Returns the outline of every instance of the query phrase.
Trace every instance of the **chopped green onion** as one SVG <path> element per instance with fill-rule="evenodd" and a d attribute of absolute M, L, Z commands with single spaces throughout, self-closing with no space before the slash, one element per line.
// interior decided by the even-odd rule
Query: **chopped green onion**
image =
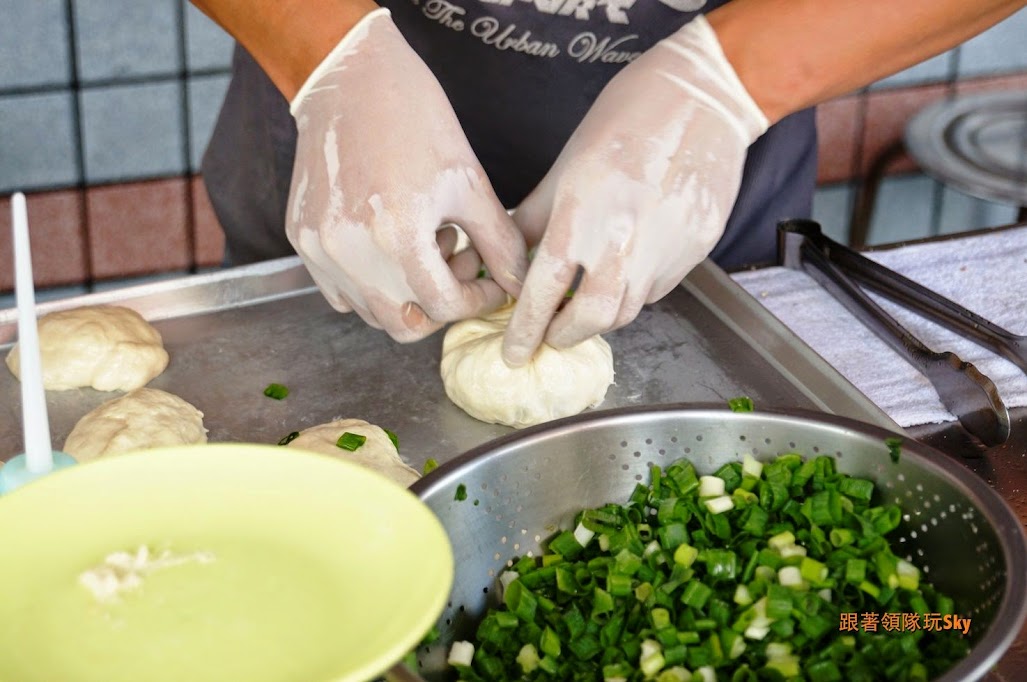
<path fill-rule="evenodd" d="M 510 583 L 504 591 L 504 603 L 510 610 L 513 613 L 524 622 L 531 622 L 534 618 L 538 603 L 538 601 L 533 593 L 527 588 L 523 584 L 519 578 Z"/>
<path fill-rule="evenodd" d="M 681 598 L 682 602 L 687 605 L 698 609 L 702 608 L 713 594 L 713 590 L 698 580 L 691 580 L 686 586 Z"/>
<path fill-rule="evenodd" d="M 471 666 L 475 647 L 471 642 L 465 641 L 457 641 L 452 644 L 448 658 L 449 665 L 456 665 Z"/>
<path fill-rule="evenodd" d="M 263 391 L 264 395 L 275 400 L 283 400 L 288 396 L 289 390 L 286 386 L 276 383 L 271 383 Z"/>
<path fill-rule="evenodd" d="M 906 613 L 954 615 L 955 603 L 921 580 L 920 570 L 894 553 L 886 536 L 898 527 L 903 513 L 897 505 L 870 506 L 875 494 L 873 482 L 839 472 L 834 459 L 822 455 L 804 460 L 797 452 L 763 462 L 747 455 L 701 477 L 687 459 L 651 468 L 651 485 L 636 484 L 625 505 L 609 504 L 581 511 L 572 530 L 562 530 L 548 541 L 541 556 L 515 557 L 499 577 L 503 607 L 489 612 L 479 624 L 474 649 L 454 669 L 465 682 L 571 680 L 686 682 L 749 682 L 785 678 L 821 682 L 886 679 L 920 682 L 939 676 L 969 651 L 961 632 L 902 632 L 883 639 L 872 633 L 846 634 L 839 629 L 839 614 Z"/>
<path fill-rule="evenodd" d="M 695 561 L 699 554 L 699 550 L 686 544 L 682 544 L 677 547 L 674 553 L 674 562 L 685 567 L 690 567 Z"/>
<path fill-rule="evenodd" d="M 752 412 L 754 409 L 754 403 L 752 399 L 748 397 L 736 397 L 728 400 L 729 408 L 734 412 Z"/>
<path fill-rule="evenodd" d="M 439 464 L 435 459 L 430 458 L 424 463 L 422 474 L 426 475 L 438 468 Z"/>
<path fill-rule="evenodd" d="M 843 547 L 851 544 L 856 540 L 855 535 L 852 530 L 843 528 L 835 528 L 830 531 L 829 537 L 831 544 L 835 547 Z"/>
<path fill-rule="evenodd" d="M 767 545 L 773 549 L 780 551 L 782 548 L 794 545 L 796 540 L 794 534 L 790 531 L 783 531 L 767 539 Z"/>
<path fill-rule="evenodd" d="M 888 448 L 891 461 L 894 463 L 898 463 L 901 454 L 902 438 L 891 437 L 893 438 L 885 438 L 885 444 Z"/>
<path fill-rule="evenodd" d="M 873 489 L 873 482 L 865 479 L 853 478 L 844 478 L 839 483 L 839 492 L 855 499 L 865 502 L 870 502 Z"/>
<path fill-rule="evenodd" d="M 549 543 L 549 550 L 568 558 L 572 559 L 578 555 L 583 547 L 579 539 L 577 532 L 564 531 L 552 539 Z"/>
<path fill-rule="evenodd" d="M 454 497 L 454 501 L 463 501 L 467 499 L 467 493 L 465 484 L 460 483 L 457 487 Z"/>
<path fill-rule="evenodd" d="M 581 547 L 586 547 L 595 535 L 595 532 L 587 528 L 579 522 L 573 533 L 573 537 Z"/>
<path fill-rule="evenodd" d="M 753 477 L 754 479 L 758 479 L 762 476 L 763 464 L 757 460 L 750 454 L 746 453 L 743 455 L 742 468 L 743 473 Z"/>
<path fill-rule="evenodd" d="M 701 476 L 699 479 L 700 484 L 698 493 L 700 497 L 716 497 L 723 496 L 725 492 L 725 480 L 716 476 Z"/>
<path fill-rule="evenodd" d="M 614 601 L 610 594 L 597 587 L 594 591 L 592 618 L 607 613 L 613 610 L 614 606 Z"/>
<path fill-rule="evenodd" d="M 748 605 L 752 603 L 753 599 L 749 590 L 745 584 L 738 584 L 736 587 L 733 599 L 734 602 L 742 606 Z"/>
<path fill-rule="evenodd" d="M 383 428 L 382 430 L 384 431 L 396 449 L 399 450 L 399 442 L 398 437 L 395 433 L 388 429 Z"/>
<path fill-rule="evenodd" d="M 542 634 L 539 646 L 539 649 L 545 654 L 557 658 L 561 655 L 561 645 L 559 637 L 550 627 L 546 627 Z"/>
<path fill-rule="evenodd" d="M 865 580 L 866 574 L 866 561 L 862 559 L 848 559 L 846 562 L 844 575 L 845 581 L 853 584 L 860 585 Z"/>
<path fill-rule="evenodd" d="M 828 569 L 826 565 L 819 561 L 807 557 L 803 557 L 800 566 L 801 577 L 808 582 L 816 585 L 824 582 L 828 576 Z"/>
<path fill-rule="evenodd" d="M 792 591 L 783 585 L 769 585 L 767 589 L 767 595 L 763 601 L 765 614 L 768 619 L 775 620 L 788 617 L 791 613 L 793 604 L 792 599 Z"/>
<path fill-rule="evenodd" d="M 721 496 L 703 500 L 704 504 L 711 514 L 720 514 L 734 508 L 734 503 L 731 497 L 726 495 L 721 495 Z"/>
<path fill-rule="evenodd" d="M 336 443 L 337 447 L 350 451 L 355 451 L 365 444 L 367 437 L 363 435 L 350 432 L 344 432 L 339 438 Z"/>
<path fill-rule="evenodd" d="M 908 590 L 916 590 L 919 586 L 919 570 L 914 566 L 905 560 L 899 559 L 896 565 L 896 569 L 898 580 L 898 586 Z"/>
<path fill-rule="evenodd" d="M 522 672 L 527 675 L 533 672 L 538 668 L 540 660 L 536 647 L 530 643 L 526 643 L 520 650 L 515 660 L 521 667 Z"/>
<path fill-rule="evenodd" d="M 280 446 L 284 446 L 287 445 L 297 438 L 301 434 L 297 431 L 293 431 L 286 436 L 279 440 L 277 444 Z"/>
<path fill-rule="evenodd" d="M 665 661 L 659 643 L 653 640 L 648 639 L 641 642 L 641 652 L 639 660 L 639 667 L 641 671 L 646 678 L 652 678 L 663 668 Z"/>
<path fill-rule="evenodd" d="M 784 566 L 778 570 L 778 579 L 781 585 L 792 587 L 798 587 L 804 585 L 800 569 L 794 566 Z"/>

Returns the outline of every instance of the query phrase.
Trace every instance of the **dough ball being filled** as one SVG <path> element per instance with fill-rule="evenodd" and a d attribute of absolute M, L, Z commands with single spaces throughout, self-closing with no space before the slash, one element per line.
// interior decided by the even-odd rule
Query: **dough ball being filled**
<path fill-rule="evenodd" d="M 102 456 L 122 454 L 138 450 L 158 447 L 207 443 L 207 432 L 202 423 L 203 413 L 181 398 L 158 389 L 140 388 L 118 398 L 105 402 L 79 420 L 65 442 L 63 450 L 82 463 Z"/>
<path fill-rule="evenodd" d="M 521 428 L 576 414 L 601 403 L 614 379 L 612 351 L 608 343 L 598 335 L 573 347 L 561 350 L 543 344 L 529 363 L 521 368 L 510 368 L 502 359 L 503 334 L 512 315 L 513 305 L 508 305 L 483 318 L 467 320 L 454 324 L 445 334 L 441 362 L 442 379 L 449 398 L 471 416 L 482 421 Z"/>
<path fill-rule="evenodd" d="M 163 346 L 160 333 L 132 309 L 103 305 L 81 307 L 47 314 L 37 322 L 44 387 L 49 390 L 63 390 L 81 387 L 91 387 L 101 391 L 129 391 L 143 386 L 167 368 L 169 357 Z M 20 379 L 19 347 L 16 343 L 6 358 L 7 366 Z"/>
<path fill-rule="evenodd" d="M 342 419 L 305 429 L 287 445 L 289 446 L 344 459 L 378 472 L 404 487 L 409 486 L 421 476 L 401 459 L 397 448 L 388 435 L 382 428 L 359 419 Z M 352 450 L 339 446 L 340 438 L 347 433 L 367 439 Z M 351 448 L 359 439 L 347 438 Z"/>

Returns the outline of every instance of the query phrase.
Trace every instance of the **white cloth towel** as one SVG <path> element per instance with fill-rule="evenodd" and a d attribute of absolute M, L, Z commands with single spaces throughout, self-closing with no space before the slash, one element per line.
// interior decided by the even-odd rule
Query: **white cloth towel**
<path fill-rule="evenodd" d="M 934 388 L 924 376 L 858 320 L 807 274 L 778 267 L 733 274 L 733 279 L 761 303 L 902 427 L 956 420 L 942 404 Z M 890 250 L 865 253 L 868 257 L 956 302 L 1014 334 L 1027 334 L 1027 227 L 1018 227 L 954 239 L 916 244 Z M 1019 367 L 987 349 L 873 294 L 873 298 L 925 345 L 935 351 L 950 351 L 974 365 L 995 383 L 1007 408 L 1027 406 L 1027 375 Z"/>

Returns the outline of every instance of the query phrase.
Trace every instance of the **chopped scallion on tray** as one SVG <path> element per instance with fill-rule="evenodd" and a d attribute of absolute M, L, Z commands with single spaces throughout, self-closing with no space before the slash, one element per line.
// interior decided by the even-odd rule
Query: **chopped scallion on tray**
<path fill-rule="evenodd" d="M 275 400 L 283 400 L 288 396 L 289 390 L 286 386 L 276 383 L 270 383 L 264 390 L 264 395 Z"/>
<path fill-rule="evenodd" d="M 748 397 L 738 397 L 729 400 L 728 403 L 730 409 L 735 412 L 750 412 L 754 411 L 754 403 L 752 399 Z"/>
<path fill-rule="evenodd" d="M 887 537 L 901 523 L 901 509 L 875 499 L 873 482 L 838 472 L 831 457 L 804 458 L 788 453 L 765 463 L 748 456 L 719 468 L 713 476 L 699 476 L 691 462 L 682 459 L 663 469 L 653 465 L 650 485 L 638 484 L 626 505 L 610 504 L 578 513 L 574 527 L 550 538 L 541 557 L 517 557 L 501 576 L 502 606 L 490 610 L 479 624 L 474 642 L 454 642 L 449 660 L 464 682 L 516 680 L 575 680 L 683 682 L 793 680 L 816 682 L 924 682 L 941 674 L 970 651 L 962 631 L 924 628 L 929 615 L 954 616 L 954 602 L 922 579 L 919 570 L 892 550 Z M 467 498 L 462 484 L 455 499 Z"/>

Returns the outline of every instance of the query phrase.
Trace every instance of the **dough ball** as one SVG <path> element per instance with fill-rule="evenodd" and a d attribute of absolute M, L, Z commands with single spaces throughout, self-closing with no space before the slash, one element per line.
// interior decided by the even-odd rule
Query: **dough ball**
<path fill-rule="evenodd" d="M 441 362 L 441 375 L 448 397 L 471 416 L 482 421 L 521 428 L 576 414 L 601 403 L 614 379 L 612 351 L 606 340 L 596 336 L 568 349 L 559 350 L 543 343 L 528 365 L 512 369 L 502 359 L 503 334 L 512 315 L 513 307 L 508 305 L 483 318 L 462 321 L 451 326 L 444 338 Z"/>
<path fill-rule="evenodd" d="M 129 391 L 143 386 L 166 369 L 170 357 L 163 347 L 161 335 L 134 310 L 113 306 L 86 306 L 44 315 L 38 323 L 43 383 L 47 390 L 63 390 L 81 387 L 91 387 L 101 391 Z M 7 366 L 20 379 L 19 349 L 16 343 L 6 358 Z"/>
<path fill-rule="evenodd" d="M 63 450 L 82 463 L 102 456 L 119 454 L 157 447 L 207 443 L 207 432 L 202 423 L 203 413 L 181 398 L 157 389 L 141 388 L 102 404 L 79 420 L 65 442 Z"/>
<path fill-rule="evenodd" d="M 363 420 L 355 419 L 343 419 L 305 429 L 288 446 L 302 449 L 350 461 L 380 473 L 397 483 L 405 487 L 417 480 L 421 475 L 402 461 L 395 445 L 384 430 Z M 353 452 L 337 446 L 337 442 L 345 432 L 366 436 L 366 441 Z"/>

